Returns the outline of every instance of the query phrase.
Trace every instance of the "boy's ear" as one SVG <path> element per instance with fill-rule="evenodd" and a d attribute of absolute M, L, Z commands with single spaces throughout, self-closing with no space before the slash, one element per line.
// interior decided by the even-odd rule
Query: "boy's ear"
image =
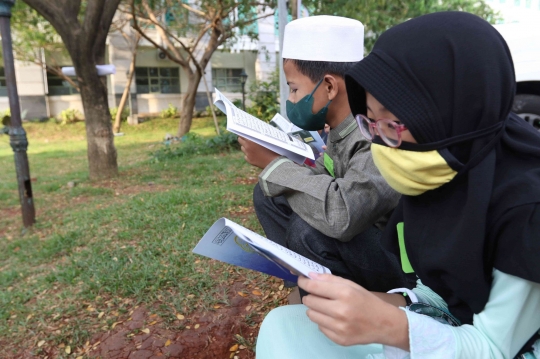
<path fill-rule="evenodd" d="M 324 78 L 323 84 L 325 89 L 328 96 L 328 100 L 334 100 L 337 96 L 339 92 L 338 79 L 337 77 L 333 75 L 327 74 Z"/>

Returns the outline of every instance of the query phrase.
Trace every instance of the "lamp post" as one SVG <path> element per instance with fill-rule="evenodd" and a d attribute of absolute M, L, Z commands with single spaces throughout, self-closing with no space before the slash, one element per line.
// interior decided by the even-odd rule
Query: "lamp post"
<path fill-rule="evenodd" d="M 242 92 L 242 103 L 243 109 L 245 112 L 245 86 L 247 79 L 248 76 L 244 69 L 242 69 L 242 71 L 240 75 L 241 80 Z"/>
<path fill-rule="evenodd" d="M 16 0 L 0 0 L 0 32 L 2 39 L 2 44 L 6 84 L 10 107 L 11 115 L 9 134 L 10 136 L 10 144 L 14 152 L 15 164 L 22 214 L 24 227 L 31 227 L 35 222 L 35 211 L 32 192 L 30 173 L 27 154 L 28 142 L 25 131 L 22 126 L 19 100 L 16 81 L 10 26 L 11 10 Z"/>

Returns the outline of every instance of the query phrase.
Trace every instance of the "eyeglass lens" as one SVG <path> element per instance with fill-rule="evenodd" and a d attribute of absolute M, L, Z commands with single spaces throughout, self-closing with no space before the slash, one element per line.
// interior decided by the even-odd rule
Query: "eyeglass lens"
<path fill-rule="evenodd" d="M 378 134 L 382 139 L 382 140 L 390 146 L 394 147 L 398 145 L 400 141 L 398 130 L 395 125 L 391 120 L 382 119 L 377 121 L 376 122 L 362 115 L 357 115 L 356 118 L 361 132 L 365 138 L 371 141 L 375 134 L 374 125 L 377 129 Z"/>

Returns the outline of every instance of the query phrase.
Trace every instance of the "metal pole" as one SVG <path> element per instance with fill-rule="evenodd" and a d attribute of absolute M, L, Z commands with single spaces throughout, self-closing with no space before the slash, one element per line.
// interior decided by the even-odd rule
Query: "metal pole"
<path fill-rule="evenodd" d="M 15 164 L 24 227 L 31 227 L 35 222 L 35 213 L 28 160 L 27 153 L 28 143 L 25 131 L 22 126 L 20 107 L 15 72 L 10 25 L 11 9 L 16 0 L 0 0 L 0 32 L 2 39 L 2 44 L 6 82 L 11 114 L 11 121 L 9 133 L 10 137 L 10 144 L 14 152 Z"/>
<path fill-rule="evenodd" d="M 278 12 L 279 34 L 280 58 L 279 63 L 279 67 L 280 101 L 280 113 L 283 117 L 288 118 L 286 112 L 286 108 L 285 104 L 288 97 L 288 87 L 285 75 L 283 69 L 283 60 L 282 56 L 283 50 L 283 41 L 284 37 L 285 27 L 287 23 L 287 13 L 288 15 L 286 0 L 278 0 Z"/>
<path fill-rule="evenodd" d="M 242 103 L 243 111 L 245 111 L 245 83 L 243 82 L 241 83 L 242 89 Z"/>

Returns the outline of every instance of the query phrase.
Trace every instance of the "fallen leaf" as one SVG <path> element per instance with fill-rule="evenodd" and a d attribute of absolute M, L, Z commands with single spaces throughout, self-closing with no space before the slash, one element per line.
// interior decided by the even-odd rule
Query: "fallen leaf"
<path fill-rule="evenodd" d="M 29 314 L 26 319 L 27 320 L 31 319 L 33 316 L 32 314 Z"/>
<path fill-rule="evenodd" d="M 191 329 L 191 326 L 187 326 L 184 328 L 188 329 Z"/>
<path fill-rule="evenodd" d="M 151 333 L 150 332 L 150 329 L 146 328 L 144 329 L 141 330 L 141 331 L 147 334 Z"/>
<path fill-rule="evenodd" d="M 200 324 L 196 324 L 194 327 L 194 329 L 198 329 L 200 326 Z"/>
<path fill-rule="evenodd" d="M 157 322 L 158 321 L 154 321 L 149 324 L 151 326 L 156 324 Z"/>
<path fill-rule="evenodd" d="M 234 352 L 238 350 L 239 345 L 237 344 L 233 345 L 229 350 L 229 351 Z"/>
<path fill-rule="evenodd" d="M 103 317 L 104 313 L 105 312 L 100 312 L 98 315 L 98 319 L 101 319 Z"/>
<path fill-rule="evenodd" d="M 279 289 L 280 291 L 283 290 L 284 286 L 283 284 L 279 286 Z"/>
<path fill-rule="evenodd" d="M 71 348 L 68 344 L 68 346 L 66 346 L 65 351 L 66 354 L 71 354 Z"/>
<path fill-rule="evenodd" d="M 186 319 L 185 318 L 185 316 L 181 314 L 178 314 L 176 315 L 177 319 L 182 320 Z"/>
<path fill-rule="evenodd" d="M 170 345 L 171 345 L 171 340 L 167 340 L 164 346 L 167 347 Z"/>
<path fill-rule="evenodd" d="M 123 322 L 121 320 L 120 322 L 116 322 L 112 324 L 111 329 L 114 329 L 116 326 L 117 325 Z"/>
<path fill-rule="evenodd" d="M 37 346 L 39 347 L 43 346 L 46 342 L 45 340 L 42 340 L 38 342 Z"/>
<path fill-rule="evenodd" d="M 190 294 L 186 296 L 188 297 L 186 298 L 192 298 L 196 296 L 194 294 Z"/>
<path fill-rule="evenodd" d="M 83 356 L 79 356 L 77 357 L 75 358 L 77 359 L 83 359 Z"/>
<path fill-rule="evenodd" d="M 218 309 L 222 307 L 219 305 L 214 305 L 213 309 L 214 307 L 214 309 Z"/>
<path fill-rule="evenodd" d="M 241 350 L 246 349 L 246 348 L 244 345 L 240 345 L 239 348 Z"/>
<path fill-rule="evenodd" d="M 238 292 L 239 295 L 243 297 L 246 297 L 248 295 L 246 293 L 242 292 Z"/>
<path fill-rule="evenodd" d="M 254 290 L 253 289 L 252 294 L 259 296 L 263 294 L 258 290 Z"/>
<path fill-rule="evenodd" d="M 251 306 L 247 306 L 245 309 L 246 311 L 250 311 L 252 307 Z"/>

